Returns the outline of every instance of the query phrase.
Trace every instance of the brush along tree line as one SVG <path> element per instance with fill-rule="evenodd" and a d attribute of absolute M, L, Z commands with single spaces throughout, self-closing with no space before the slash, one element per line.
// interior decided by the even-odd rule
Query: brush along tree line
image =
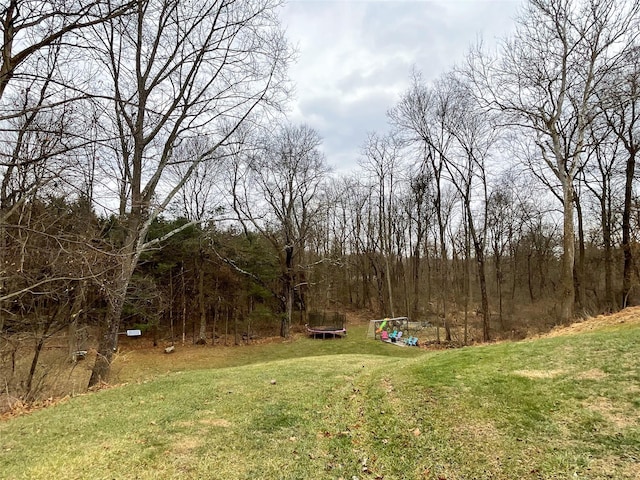
<path fill-rule="evenodd" d="M 470 49 L 465 63 L 429 82 L 416 70 L 407 89 L 389 111 L 389 132 L 372 132 L 363 142 L 358 172 L 331 176 L 318 133 L 308 126 L 288 124 L 282 115 L 290 89 L 285 73 L 292 54 L 278 21 L 278 1 L 260 0 L 254 2 L 157 0 L 56 2 L 11 0 L 0 13 L 3 38 L 0 71 L 2 114 L 0 217 L 0 332 L 3 363 L 16 351 L 14 335 L 28 333 L 34 340 L 33 371 L 46 340 L 60 330 L 91 324 L 99 329 L 91 385 L 107 378 L 119 333 L 135 324 L 166 338 L 205 342 L 213 335 L 268 327 L 285 337 L 304 310 L 350 307 L 432 321 L 449 341 L 454 327 L 464 325 L 462 341 L 487 340 L 520 327 L 517 319 L 528 318 L 533 325 L 570 320 L 577 313 L 616 310 L 635 300 L 638 275 L 634 261 L 638 229 L 635 160 L 640 143 L 639 116 L 640 56 L 637 2 L 606 0 L 529 0 L 522 6 L 514 32 L 493 55 L 480 46 Z"/>

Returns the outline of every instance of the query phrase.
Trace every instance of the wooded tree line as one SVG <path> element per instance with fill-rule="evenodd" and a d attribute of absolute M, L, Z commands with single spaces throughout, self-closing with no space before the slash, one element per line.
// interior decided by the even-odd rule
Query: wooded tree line
<path fill-rule="evenodd" d="M 66 328 L 72 341 L 86 324 L 98 328 L 97 355 L 90 384 L 106 379 L 119 336 L 125 328 L 140 328 L 157 339 L 206 343 L 219 336 L 235 341 L 268 331 L 284 336 L 313 309 L 367 309 L 379 316 L 405 315 L 437 325 L 444 341 L 485 341 L 590 313 L 615 310 L 636 301 L 638 274 L 636 263 L 639 221 L 635 160 L 640 143 L 639 114 L 640 59 L 638 2 L 613 0 L 528 0 L 516 20 L 516 31 L 493 53 L 474 46 L 463 63 L 431 80 L 415 69 L 408 88 L 388 112 L 389 131 L 370 133 L 363 143 L 358 172 L 341 176 L 331 174 L 319 134 L 309 126 L 289 124 L 281 113 L 290 93 L 285 70 L 292 56 L 277 19 L 278 1 L 93 0 L 9 1 L 0 13 L 3 37 L 0 92 L 2 104 L 0 222 L 1 253 L 0 322 L 3 362 L 10 362 L 20 336 L 28 334 L 35 344 L 32 368 L 23 388 L 30 393 L 40 351 L 49 337 Z"/>

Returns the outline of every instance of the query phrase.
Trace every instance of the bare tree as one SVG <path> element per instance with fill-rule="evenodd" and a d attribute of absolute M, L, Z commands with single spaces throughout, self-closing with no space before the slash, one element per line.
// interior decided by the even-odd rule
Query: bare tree
<path fill-rule="evenodd" d="M 505 172 L 494 185 L 487 200 L 487 227 L 488 241 L 494 260 L 499 322 L 502 329 L 506 328 L 504 312 L 504 301 L 505 297 L 503 289 L 505 278 L 504 258 L 508 255 L 508 247 L 517 241 L 520 220 L 518 216 L 518 207 L 514 192 L 514 181 L 511 172 Z M 513 247 L 510 255 L 514 256 L 515 249 Z"/>
<path fill-rule="evenodd" d="M 433 176 L 432 202 L 435 210 L 438 243 L 440 258 L 440 313 L 447 341 L 451 340 L 450 328 L 447 320 L 448 312 L 448 257 L 446 231 L 453 204 L 448 199 L 445 165 L 445 160 L 451 149 L 454 138 L 447 127 L 445 112 L 449 111 L 452 100 L 445 85 L 428 86 L 419 72 L 414 72 L 411 85 L 394 108 L 388 112 L 391 123 L 403 140 L 414 146 L 423 163 Z M 440 323 L 437 323 L 437 340 L 440 341 Z"/>
<path fill-rule="evenodd" d="M 235 210 L 246 231 L 256 229 L 269 241 L 277 255 L 281 271 L 282 291 L 279 297 L 284 314 L 281 324 L 280 335 L 285 337 L 289 336 L 295 291 L 300 280 L 298 262 L 314 225 L 321 211 L 320 192 L 329 169 L 320 150 L 321 140 L 317 132 L 306 125 L 298 126 L 286 125 L 274 137 L 265 139 L 260 147 L 250 152 L 244 165 L 242 179 L 237 172 L 232 183 Z"/>
<path fill-rule="evenodd" d="M 201 162 L 193 171 L 184 184 L 174 204 L 169 207 L 173 214 L 190 222 L 198 221 L 202 223 L 202 234 L 218 217 L 218 213 L 222 212 L 222 171 L 225 165 L 224 158 L 218 160 Z M 206 344 L 208 301 L 205 289 L 206 266 L 208 259 L 205 235 L 201 234 L 194 240 L 198 242 L 197 255 L 193 258 L 198 282 L 197 290 L 199 317 L 199 328 L 197 344 Z M 175 162 L 169 170 L 170 176 L 174 178 L 175 184 L 184 178 L 190 166 L 189 159 L 196 158 L 209 149 L 206 138 L 196 137 L 187 140 L 174 149 L 174 157 L 185 159 L 181 162 Z"/>
<path fill-rule="evenodd" d="M 0 100 L 3 104 L 0 119 L 4 143 L 8 147 L 0 153 L 2 178 L 0 208 L 5 215 L 11 207 L 19 207 L 18 203 L 28 197 L 28 193 L 51 180 L 70 182 L 69 177 L 61 179 L 60 157 L 78 155 L 77 149 L 96 141 L 95 137 L 87 133 L 86 127 L 94 122 L 91 114 L 95 109 L 86 101 L 92 94 L 88 83 L 91 73 L 85 55 L 78 56 L 86 46 L 85 37 L 89 29 L 109 20 L 126 15 L 134 3 L 130 1 L 95 0 L 88 2 L 78 2 L 74 0 L 8 0 L 0 11 L 0 32 L 3 41 L 0 46 Z M 41 175 L 33 175 L 38 167 Z M 77 129 L 78 123 L 82 123 L 82 129 Z M 65 170 L 72 165 L 64 165 Z"/>
<path fill-rule="evenodd" d="M 622 60 L 609 73 L 599 87 L 597 94 L 603 115 L 613 137 L 617 140 L 619 147 L 625 151 L 627 156 L 624 166 L 624 200 L 622 214 L 622 246 L 624 257 L 621 301 L 620 305 L 625 308 L 631 290 L 634 261 L 631 245 L 631 220 L 637 156 L 640 151 L 640 46 L 636 43 L 624 53 Z M 600 167 L 604 165 L 599 161 Z"/>
<path fill-rule="evenodd" d="M 422 282 L 422 259 L 423 253 L 428 254 L 427 242 L 429 229 L 433 222 L 434 210 L 430 200 L 433 196 L 434 185 L 432 172 L 425 164 L 418 160 L 416 171 L 409 173 L 409 191 L 405 204 L 406 211 L 410 221 L 409 228 L 409 235 L 412 243 L 411 256 L 412 281 L 413 285 L 412 304 L 410 310 L 411 317 L 417 318 L 423 306 L 431 302 L 431 282 L 425 282 L 426 292 L 421 292 Z"/>
<path fill-rule="evenodd" d="M 516 33 L 504 43 L 499 58 L 491 60 L 479 52 L 470 56 L 472 77 L 479 90 L 479 98 L 484 98 L 489 106 L 499 109 L 507 116 L 506 122 L 531 132 L 535 137 L 541 159 L 557 178 L 561 186 L 564 222 L 560 318 L 566 322 L 572 317 L 575 297 L 573 273 L 575 255 L 574 234 L 574 178 L 584 156 L 586 131 L 597 114 L 596 89 L 610 69 L 619 59 L 634 32 L 640 3 L 631 1 L 607 0 L 529 0 L 517 21 Z"/>
<path fill-rule="evenodd" d="M 315 269 L 313 278 L 309 280 L 322 289 L 323 294 L 312 295 L 313 301 L 317 304 L 326 306 L 338 303 L 347 304 L 354 303 L 354 284 L 353 280 L 356 270 L 350 256 L 352 252 L 351 232 L 350 228 L 352 216 L 348 193 L 350 189 L 356 188 L 351 179 L 342 177 L 328 178 L 324 189 L 322 201 L 325 207 L 320 215 L 320 221 L 308 245 L 314 261 L 319 262 Z"/>
<path fill-rule="evenodd" d="M 127 235 L 119 248 L 120 268 L 111 285 L 107 313 L 90 384 L 94 384 L 106 378 L 117 339 L 122 308 L 128 285 L 141 253 L 150 246 L 158 244 L 176 231 L 150 242 L 145 239 L 151 223 L 170 203 L 200 164 L 215 159 L 234 132 L 264 106 L 277 104 L 283 92 L 284 72 L 289 54 L 275 11 L 279 1 L 264 0 L 248 3 L 228 0 L 195 2 L 172 0 L 136 0 L 133 15 L 116 18 L 96 28 L 94 38 L 96 60 L 102 63 L 109 80 L 105 85 L 105 97 L 113 98 L 110 125 L 117 143 L 115 148 L 124 173 L 119 192 L 128 196 L 120 199 L 120 220 Z M 179 144 L 194 136 L 207 136 L 209 148 L 190 159 L 176 158 L 173 151 Z M 167 168 L 177 161 L 189 163 L 182 178 L 167 180 Z"/>
<path fill-rule="evenodd" d="M 83 2 L 72 0 L 8 0 L 0 12 L 0 29 L 3 39 L 0 49 L 0 98 L 2 98 L 10 82 L 17 76 L 35 77 L 39 75 L 39 71 L 28 69 L 24 70 L 20 69 L 31 56 L 58 45 L 62 39 L 74 34 L 79 36 L 83 30 L 122 15 L 126 15 L 135 2 L 128 0 L 94 0 Z"/>
<path fill-rule="evenodd" d="M 384 267 L 378 269 L 380 306 L 385 310 L 385 305 L 383 291 L 387 289 L 388 311 L 391 317 L 395 317 L 394 292 L 392 286 L 394 282 L 391 261 L 394 255 L 393 240 L 398 231 L 396 223 L 398 206 L 398 190 L 400 162 L 399 145 L 392 136 L 380 136 L 371 132 L 364 145 L 363 150 L 364 157 L 361 162 L 363 169 L 370 177 L 372 192 L 375 196 L 373 200 L 375 230 L 376 234 L 374 240 L 377 245 L 377 251 L 381 254 Z M 383 278 L 385 284 L 383 288 Z"/>
<path fill-rule="evenodd" d="M 26 219 L 21 213 L 33 211 L 34 203 L 40 201 L 49 202 L 51 197 L 66 195 L 69 201 L 73 201 L 85 193 L 76 188 L 77 165 L 83 161 L 83 149 L 96 139 L 86 129 L 92 122 L 92 106 L 87 100 L 89 93 L 85 69 L 77 67 L 83 36 L 90 27 L 127 13 L 132 2 L 99 0 L 84 2 L 72 0 L 7 0 L 0 8 L 0 89 L 2 146 L 0 150 L 0 258 L 3 265 L 10 264 L 9 253 L 19 231 L 23 238 L 19 241 L 26 246 L 30 241 L 41 242 L 51 235 L 46 224 L 35 224 L 40 230 L 31 225 L 25 230 Z M 0 276 L 0 332 L 5 319 L 5 305 L 2 300 L 26 294 L 19 282 L 9 285 L 16 277 L 4 271 Z M 66 272 L 60 279 L 49 278 L 45 281 L 50 288 L 55 288 L 56 283 L 72 282 L 72 272 Z M 62 248 L 68 248 L 68 238 L 59 232 L 60 238 L 52 244 Z M 40 291 L 43 284 L 34 281 L 29 291 Z"/>
<path fill-rule="evenodd" d="M 347 263 L 349 268 L 353 268 L 356 280 L 353 289 L 350 281 L 348 288 L 352 290 L 352 297 L 350 294 L 350 301 L 360 308 L 371 307 L 370 286 L 370 260 L 374 247 L 369 241 L 370 237 L 367 233 L 368 227 L 368 212 L 370 203 L 371 187 L 358 176 L 354 175 L 343 179 L 339 184 L 340 191 L 336 192 L 334 204 L 338 205 L 344 231 L 338 230 L 333 236 L 345 241 L 343 250 L 347 258 L 342 261 Z"/>
<path fill-rule="evenodd" d="M 487 227 L 487 209 L 488 201 L 487 168 L 486 164 L 490 156 L 497 137 L 496 119 L 480 108 L 467 85 L 454 75 L 448 75 L 446 82 L 450 98 L 447 109 L 443 109 L 441 113 L 449 133 L 455 140 L 455 149 L 450 155 L 443 155 L 445 168 L 463 203 L 468 230 L 474 251 L 480 288 L 481 304 L 481 311 L 483 319 L 483 341 L 490 341 L 490 314 L 487 288 L 485 250 Z M 478 209 L 474 211 L 474 204 L 478 205 Z"/>
<path fill-rule="evenodd" d="M 619 150 L 622 150 L 622 146 L 612 134 L 611 130 L 604 121 L 594 122 L 589 131 L 589 141 L 591 145 L 586 163 L 579 171 L 580 181 L 595 198 L 597 202 L 600 219 L 600 228 L 602 235 L 605 292 L 604 299 L 604 308 L 609 312 L 615 311 L 619 307 L 619 303 L 614 295 L 613 280 L 613 255 L 615 223 L 614 217 L 615 213 L 614 199 L 624 196 L 616 184 L 616 172 L 620 158 Z"/>
<path fill-rule="evenodd" d="M 0 294 L 2 313 L 0 329 L 0 341 L 9 340 L 13 333 L 32 340 L 34 348 L 29 370 L 21 377 L 6 379 L 5 388 L 20 392 L 25 401 L 35 400 L 48 369 L 40 367 L 40 356 L 48 339 L 53 335 L 68 327 L 73 326 L 81 313 L 87 309 L 84 291 L 95 288 L 108 274 L 113 266 L 98 247 L 98 223 L 85 202 L 72 196 L 67 197 L 48 195 L 40 192 L 20 204 L 7 219 L 4 232 L 3 268 L 0 274 L 4 287 Z"/>

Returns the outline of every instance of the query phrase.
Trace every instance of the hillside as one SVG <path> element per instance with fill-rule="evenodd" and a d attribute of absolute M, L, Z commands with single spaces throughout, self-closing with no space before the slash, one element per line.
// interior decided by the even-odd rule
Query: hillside
<path fill-rule="evenodd" d="M 153 379 L 70 399 L 56 406 L 0 423 L 0 479 L 89 478 L 147 479 L 164 478 L 201 479 L 492 479 L 603 478 L 632 479 L 640 478 L 640 376 L 638 310 L 630 310 L 616 320 L 600 318 L 569 327 L 537 339 L 436 352 L 402 349 L 356 338 L 344 342 L 303 340 L 264 348 L 260 363 L 247 357 L 226 368 L 170 371 Z"/>
<path fill-rule="evenodd" d="M 569 335 L 570 334 L 581 333 L 608 327 L 627 324 L 632 325 L 640 325 L 640 306 L 636 306 L 627 308 L 614 314 L 602 315 L 588 318 L 584 320 L 573 323 L 568 326 L 560 326 L 555 328 L 545 336 Z"/>

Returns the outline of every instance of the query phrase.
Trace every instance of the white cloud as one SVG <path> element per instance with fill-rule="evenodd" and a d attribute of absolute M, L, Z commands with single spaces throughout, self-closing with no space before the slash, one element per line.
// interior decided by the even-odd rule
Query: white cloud
<path fill-rule="evenodd" d="M 299 50 L 299 61 L 291 67 L 290 74 L 296 85 L 296 93 L 291 110 L 291 121 L 307 123 L 318 130 L 324 139 L 324 149 L 329 162 L 341 173 L 355 168 L 366 133 L 371 130 L 382 131 L 386 130 L 386 111 L 393 106 L 408 85 L 411 69 L 415 66 L 429 79 L 433 79 L 463 60 L 468 47 L 481 36 L 489 43 L 508 33 L 513 24 L 512 20 L 521 0 L 350 1 L 324 0 L 292 0 L 284 7 L 282 17 L 290 40 Z"/>

